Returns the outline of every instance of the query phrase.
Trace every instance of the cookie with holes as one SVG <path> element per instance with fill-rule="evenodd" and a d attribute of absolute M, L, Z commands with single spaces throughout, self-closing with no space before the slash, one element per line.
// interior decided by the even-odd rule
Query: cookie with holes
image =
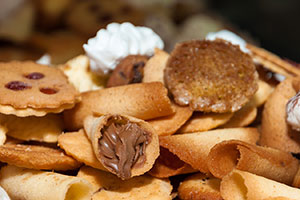
<path fill-rule="evenodd" d="M 49 113 L 58 113 L 63 111 L 63 110 L 72 108 L 80 99 L 80 93 L 69 83 L 67 78 L 63 73 L 63 72 L 56 68 L 37 64 L 33 62 L 20 62 L 15 61 L 7 63 L 0 63 L 0 107 L 0 113 L 7 114 L 12 114 L 20 117 L 33 116 L 43 116 Z"/>

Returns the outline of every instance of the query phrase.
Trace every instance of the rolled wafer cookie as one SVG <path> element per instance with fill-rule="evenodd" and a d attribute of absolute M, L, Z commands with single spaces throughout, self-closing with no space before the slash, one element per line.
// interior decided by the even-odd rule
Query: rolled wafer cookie
<path fill-rule="evenodd" d="M 278 149 L 285 151 L 296 153 L 300 153 L 300 136 L 299 132 L 294 130 L 287 124 L 286 117 L 286 105 L 290 98 L 296 95 L 298 89 L 294 88 L 296 86 L 292 83 L 295 81 L 299 81 L 299 76 L 294 78 L 289 78 L 285 80 L 278 85 L 265 103 L 262 118 L 261 132 L 260 145 L 266 146 Z"/>
<path fill-rule="evenodd" d="M 90 200 L 92 193 L 92 186 L 89 182 L 82 178 L 63 175 L 58 173 L 50 172 L 46 172 L 16 167 L 9 165 L 8 166 L 2 167 L 0 171 L 0 184 L 7 192 L 11 199 L 34 200 Z"/>
<path fill-rule="evenodd" d="M 229 129 L 218 129 L 204 132 L 200 132 L 180 135 L 162 136 L 160 138 L 160 145 L 168 150 L 177 156 L 181 160 L 192 166 L 195 169 L 197 169 L 201 172 L 205 173 L 209 173 L 207 162 L 207 158 L 210 151 L 213 146 L 220 142 L 233 139 L 240 140 L 253 144 L 256 143 L 259 137 L 259 134 L 256 128 L 231 128 Z"/>
<path fill-rule="evenodd" d="M 64 113 L 64 118 L 67 130 L 77 130 L 83 127 L 83 122 L 84 118 L 95 113 L 99 115 L 110 114 L 108 113 L 129 115 L 143 120 L 166 116 L 175 112 L 172 109 L 170 100 L 167 95 L 167 90 L 162 83 L 156 82 L 146 83 L 133 84 L 109 88 L 93 91 L 82 93 L 82 101 L 75 106 L 74 109 Z"/>
<path fill-rule="evenodd" d="M 211 150 L 208 156 L 208 160 L 207 164 L 210 172 L 217 178 L 222 178 L 236 168 L 237 169 L 249 172 L 255 174 L 280 182 L 291 185 L 299 167 L 299 161 L 290 154 L 286 152 L 271 148 L 258 146 L 241 141 L 235 140 L 228 141 L 224 141 L 215 145 Z"/>
<path fill-rule="evenodd" d="M 251 56 L 255 59 L 253 60 L 261 64 L 266 68 L 276 73 L 283 75 L 288 78 L 291 77 L 296 76 L 300 76 L 300 70 L 289 63 L 281 59 L 281 58 L 274 54 L 266 50 L 256 46 L 249 44 L 247 44 L 247 48 L 251 51 Z"/>
<path fill-rule="evenodd" d="M 221 196 L 226 200 L 272 200 L 277 199 L 292 200 L 296 200 L 300 199 L 300 189 L 294 188 L 284 184 L 256 175 L 246 172 L 235 169 L 229 174 L 224 177 L 221 182 L 221 188 L 220 186 Z"/>
<path fill-rule="evenodd" d="M 92 145 L 92 147 L 96 157 L 105 168 L 110 172 L 116 175 L 123 180 L 128 179 L 134 176 L 142 175 L 151 169 L 156 159 L 159 155 L 159 144 L 158 137 L 153 128 L 146 122 L 142 120 L 128 116 L 122 115 L 115 115 L 109 114 L 98 117 L 88 116 L 84 122 L 84 128 Z"/>

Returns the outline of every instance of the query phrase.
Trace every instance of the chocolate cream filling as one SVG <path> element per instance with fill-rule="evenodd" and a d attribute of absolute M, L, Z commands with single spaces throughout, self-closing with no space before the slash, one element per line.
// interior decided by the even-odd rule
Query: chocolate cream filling
<path fill-rule="evenodd" d="M 101 130 L 102 136 L 99 140 L 100 152 L 99 152 L 102 163 L 105 167 L 115 172 L 117 176 L 124 180 L 131 178 L 131 169 L 137 167 L 141 167 L 146 160 L 145 149 L 147 145 L 150 141 L 151 137 L 150 133 L 141 128 L 139 125 L 119 116 L 112 116 L 108 121 L 107 125 Z"/>

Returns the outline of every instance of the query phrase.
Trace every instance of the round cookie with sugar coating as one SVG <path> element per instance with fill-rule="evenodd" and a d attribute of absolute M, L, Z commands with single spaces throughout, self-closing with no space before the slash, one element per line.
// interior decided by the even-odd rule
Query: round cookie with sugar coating
<path fill-rule="evenodd" d="M 249 101 L 249 100 L 255 93 L 258 88 L 258 75 L 256 71 L 255 66 L 250 56 L 242 52 L 238 46 L 224 41 L 219 41 L 193 40 L 178 44 L 171 54 L 164 72 L 165 83 L 172 94 L 176 103 L 183 106 L 188 104 L 191 109 L 198 111 L 223 113 L 228 112 L 234 112 L 238 110 Z"/>
<path fill-rule="evenodd" d="M 294 78 L 289 78 L 282 82 L 276 87 L 274 91 L 269 97 L 264 106 L 264 109 L 262 117 L 261 135 L 260 142 L 261 145 L 279 149 L 284 151 L 296 153 L 300 153 L 300 133 L 292 129 L 288 124 L 286 120 L 286 105 L 289 100 L 299 91 L 300 83 L 300 77 Z"/>
<path fill-rule="evenodd" d="M 0 113 L 7 114 L 13 114 L 21 117 L 30 116 L 43 116 L 49 113 L 57 113 L 61 112 L 65 109 L 69 109 L 73 107 L 76 102 L 80 100 L 80 94 L 68 81 L 63 72 L 56 68 L 37 64 L 33 62 L 20 62 L 15 61 L 7 63 L 0 63 L 0 96 L 1 94 L 0 103 Z"/>

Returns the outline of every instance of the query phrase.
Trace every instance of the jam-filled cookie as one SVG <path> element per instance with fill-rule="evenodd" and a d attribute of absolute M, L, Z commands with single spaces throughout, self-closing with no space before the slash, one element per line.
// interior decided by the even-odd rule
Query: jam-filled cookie
<path fill-rule="evenodd" d="M 0 63 L 0 96 L 1 94 L 0 103 L 0 113 L 7 114 L 13 114 L 20 117 L 31 116 L 43 116 L 49 113 L 58 113 L 63 111 L 63 110 L 72 108 L 76 102 L 80 100 L 80 94 L 68 81 L 67 77 L 63 73 L 63 72 L 56 68 L 37 64 L 33 62 L 15 62 L 4 63 Z"/>

